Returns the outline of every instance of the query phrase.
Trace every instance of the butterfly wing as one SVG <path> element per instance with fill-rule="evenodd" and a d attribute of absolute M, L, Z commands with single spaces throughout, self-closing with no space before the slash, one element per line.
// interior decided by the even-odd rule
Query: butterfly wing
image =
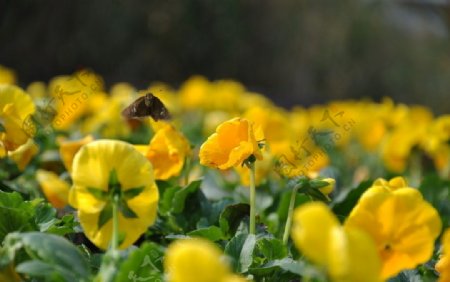
<path fill-rule="evenodd" d="M 138 119 L 150 116 L 156 121 L 162 119 L 166 120 L 171 118 L 170 113 L 161 101 L 150 93 L 146 94 L 146 95 L 139 98 L 122 111 L 122 116 L 128 119 Z"/>
<path fill-rule="evenodd" d="M 160 99 L 152 95 L 152 96 L 149 115 L 156 121 L 161 120 L 167 120 L 171 118 L 169 111 L 167 109 L 161 101 Z M 146 95 L 150 95 L 152 94 L 148 94 Z"/>

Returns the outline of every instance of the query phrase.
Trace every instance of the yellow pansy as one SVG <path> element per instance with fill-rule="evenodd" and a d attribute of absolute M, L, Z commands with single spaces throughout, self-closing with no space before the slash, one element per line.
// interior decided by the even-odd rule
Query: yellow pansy
<path fill-rule="evenodd" d="M 183 167 L 186 158 L 190 153 L 190 146 L 186 137 L 178 131 L 171 125 L 167 125 L 156 132 L 148 147 L 145 155 L 152 163 L 154 170 L 155 178 L 164 180 L 170 178 L 170 177 L 179 175 Z"/>
<path fill-rule="evenodd" d="M 432 256 L 435 240 L 441 231 L 442 223 L 436 210 L 428 203 L 424 199 L 417 189 L 406 187 L 406 182 L 401 178 L 395 178 L 389 181 L 380 179 L 375 182 L 373 186 L 364 193 L 346 221 L 345 226 L 361 228 L 371 235 L 375 242 L 382 261 L 382 277 L 386 279 L 395 275 L 403 270 L 415 268 L 419 264 L 426 262 Z"/>
<path fill-rule="evenodd" d="M 20 170 L 23 171 L 27 165 L 36 154 L 38 153 L 39 149 L 38 147 L 33 140 L 34 139 L 29 138 L 27 142 L 15 150 L 13 151 L 8 152 L 8 154 L 9 158 L 13 160 L 17 165 Z"/>
<path fill-rule="evenodd" d="M 40 81 L 36 81 L 31 83 L 27 86 L 26 91 L 33 99 L 34 100 L 36 100 L 44 98 L 47 96 L 47 87 L 45 83 Z"/>
<path fill-rule="evenodd" d="M 79 118 L 85 113 L 89 107 L 89 100 L 92 95 L 97 92 L 101 92 L 103 88 L 103 82 L 101 78 L 93 72 L 85 70 L 76 72 L 69 76 L 59 76 L 52 79 L 49 84 L 49 92 L 52 97 L 51 104 L 56 110 L 56 115 L 53 120 L 53 126 L 58 129 L 67 129 Z"/>
<path fill-rule="evenodd" d="M 264 134 L 266 140 L 270 147 L 271 152 L 276 155 L 282 153 L 284 146 L 283 146 L 286 141 L 291 139 L 291 133 L 288 116 L 283 110 L 275 107 L 269 108 L 264 108 L 257 106 L 253 106 L 255 107 L 250 108 L 244 113 L 244 117 L 248 119 L 253 121 L 256 125 L 260 126 Z"/>
<path fill-rule="evenodd" d="M 5 155 L 7 151 L 14 151 L 20 146 L 26 143 L 30 137 L 35 136 L 36 128 L 30 116 L 35 113 L 35 106 L 30 97 L 23 90 L 16 86 L 3 84 L 5 85 L 0 85 L 0 147 L 4 148 L 1 157 Z"/>
<path fill-rule="evenodd" d="M 405 124 L 400 127 L 396 128 L 386 139 L 382 147 L 382 157 L 386 167 L 390 170 L 398 173 L 402 172 L 406 169 L 408 162 L 409 157 L 414 146 L 418 144 L 421 138 L 426 132 L 426 127 L 422 125 Z"/>
<path fill-rule="evenodd" d="M 102 136 L 108 138 L 129 136 L 130 131 L 130 127 L 125 119 L 122 117 L 121 112 L 137 98 L 135 90 L 130 85 L 121 83 L 115 85 L 111 92 L 111 98 L 104 100 L 98 105 L 98 110 L 85 120 L 82 125 L 82 131 L 85 135 L 93 132 L 97 132 Z"/>
<path fill-rule="evenodd" d="M 59 145 L 59 152 L 64 165 L 68 172 L 72 172 L 72 165 L 75 155 L 83 145 L 87 144 L 93 141 L 94 139 L 92 135 L 89 135 L 79 140 L 66 140 L 63 138 L 58 138 L 57 141 Z"/>
<path fill-rule="evenodd" d="M 205 78 L 201 76 L 194 76 L 185 81 L 181 87 L 179 93 L 181 104 L 184 109 L 190 110 L 194 110 L 205 109 L 207 104 L 207 101 L 210 95 L 211 87 L 211 83 Z"/>
<path fill-rule="evenodd" d="M 440 276 L 438 281 L 441 282 L 450 282 L 450 229 L 447 229 L 444 234 L 442 238 L 442 252 L 439 260 L 436 265 L 436 270 L 439 272 Z"/>
<path fill-rule="evenodd" d="M 8 68 L 1 65 L 0 66 L 0 84 L 16 84 L 16 76 L 14 71 Z"/>
<path fill-rule="evenodd" d="M 107 249 L 112 237 L 112 227 L 111 213 L 112 197 L 120 197 L 118 221 L 120 233 L 124 239 L 120 245 L 121 249 L 128 247 L 138 239 L 156 219 L 157 205 L 159 195 L 154 179 L 152 165 L 146 158 L 131 145 L 122 141 L 110 140 L 98 140 L 83 146 L 74 158 L 72 174 L 73 186 L 69 195 L 69 203 L 78 210 L 79 219 L 86 235 L 94 244 L 103 249 Z"/>
<path fill-rule="evenodd" d="M 219 248 L 212 243 L 202 239 L 186 239 L 184 240 L 179 240 L 171 244 L 167 250 L 164 262 L 165 271 L 169 282 L 241 282 L 248 281 L 243 278 L 233 274 L 229 266 L 222 258 L 222 253 Z"/>
<path fill-rule="evenodd" d="M 41 187 L 44 194 L 48 201 L 56 208 L 62 208 L 66 206 L 68 202 L 68 198 L 70 187 L 69 183 L 59 178 L 58 175 L 53 172 L 40 169 L 36 171 L 36 179 Z"/>
<path fill-rule="evenodd" d="M 302 253 L 306 257 L 318 266 L 322 267 L 326 270 L 332 281 L 352 282 L 353 281 L 381 281 L 380 276 L 380 262 L 375 245 L 369 236 L 359 229 L 351 228 L 345 228 L 339 224 L 338 219 L 333 215 L 325 204 L 318 202 L 313 202 L 302 205 L 294 211 L 293 223 L 291 235 L 295 245 Z"/>
<path fill-rule="evenodd" d="M 261 129 L 255 127 L 253 122 L 243 118 L 234 118 L 221 124 L 217 127 L 216 132 L 209 137 L 202 145 L 199 152 L 200 162 L 203 165 L 221 169 L 225 169 L 240 165 L 249 157 L 252 155 L 261 160 L 262 156 L 258 142 L 264 140 L 264 136 Z"/>

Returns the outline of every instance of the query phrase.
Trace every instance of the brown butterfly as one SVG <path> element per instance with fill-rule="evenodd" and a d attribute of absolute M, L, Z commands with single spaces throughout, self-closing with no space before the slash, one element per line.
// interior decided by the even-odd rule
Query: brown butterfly
<path fill-rule="evenodd" d="M 149 93 L 139 98 L 122 111 L 122 116 L 127 119 L 138 119 L 150 116 L 156 121 L 161 120 L 159 119 L 167 120 L 171 118 L 171 116 L 169 112 L 160 99 L 156 97 L 153 94 Z"/>

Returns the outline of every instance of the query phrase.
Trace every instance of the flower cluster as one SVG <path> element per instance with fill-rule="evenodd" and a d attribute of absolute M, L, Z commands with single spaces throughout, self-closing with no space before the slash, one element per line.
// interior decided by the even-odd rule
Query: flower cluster
<path fill-rule="evenodd" d="M 450 115 L 434 116 L 426 107 L 397 104 L 387 97 L 378 103 L 367 101 L 335 101 L 307 108 L 295 106 L 288 110 L 277 106 L 261 94 L 250 92 L 240 83 L 230 80 L 210 81 L 200 76 L 191 77 L 177 89 L 160 82 L 151 84 L 145 90 L 138 90 L 128 83 L 113 84 L 108 90 L 101 76 L 90 70 L 80 70 L 70 75 L 57 76 L 48 82 L 36 82 L 18 87 L 15 72 L 0 65 L 0 281 L 26 280 L 219 282 L 246 281 L 383 281 L 408 278 L 427 281 L 449 281 L 450 273 L 450 209 L 448 204 L 450 167 Z M 170 113 L 171 119 L 153 120 L 159 106 L 146 100 L 138 108 L 146 118 L 132 119 L 122 115 L 123 110 L 151 92 Z"/>

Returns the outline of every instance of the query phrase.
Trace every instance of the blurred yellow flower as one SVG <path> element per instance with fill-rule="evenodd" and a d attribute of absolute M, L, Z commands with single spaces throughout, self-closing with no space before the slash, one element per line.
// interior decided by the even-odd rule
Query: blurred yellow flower
<path fill-rule="evenodd" d="M 35 101 L 39 99 L 45 98 L 47 95 L 47 87 L 45 83 L 40 81 L 36 81 L 31 83 L 27 86 L 26 91 Z"/>
<path fill-rule="evenodd" d="M 268 108 L 264 108 L 255 105 L 255 106 L 250 108 L 244 113 L 244 117 L 254 122 L 256 126 L 260 126 L 264 134 L 266 140 L 269 146 L 271 153 L 276 155 L 282 153 L 284 147 L 284 143 L 289 140 L 291 140 L 291 130 L 288 117 L 284 110 L 274 107 Z"/>
<path fill-rule="evenodd" d="M 16 84 L 16 76 L 14 71 L 8 68 L 1 65 L 0 66 L 0 84 Z"/>
<path fill-rule="evenodd" d="M 65 167 L 69 173 L 72 171 L 72 165 L 75 155 L 83 145 L 87 144 L 93 141 L 94 139 L 92 135 L 90 135 L 78 140 L 67 140 L 63 138 L 57 138 L 57 142 L 59 145 L 59 152 L 62 160 Z"/>
<path fill-rule="evenodd" d="M 381 281 L 380 276 L 380 260 L 374 243 L 368 235 L 356 228 L 345 228 L 339 224 L 338 220 L 329 210 L 325 204 L 318 202 L 313 202 L 302 205 L 294 211 L 293 223 L 291 235 L 295 245 L 306 257 L 318 266 L 325 268 L 332 281 L 352 282 L 353 281 Z"/>
<path fill-rule="evenodd" d="M 59 76 L 52 79 L 49 84 L 49 91 L 52 98 L 51 103 L 55 108 L 56 114 L 53 120 L 53 126 L 57 129 L 67 129 L 79 118 L 86 113 L 89 108 L 89 100 L 92 95 L 97 92 L 101 92 L 103 88 L 103 81 L 99 75 L 87 70 L 80 70 L 71 75 Z"/>
<path fill-rule="evenodd" d="M 426 262 L 432 255 L 435 241 L 441 230 L 442 224 L 438 213 L 430 204 L 425 201 L 417 189 L 406 187 L 406 183 L 403 178 L 399 177 L 388 181 L 382 179 L 378 180 L 364 193 L 346 221 L 345 226 L 361 228 L 371 235 L 375 242 L 382 261 L 382 278 L 387 279 L 406 269 L 411 269 L 422 263 Z"/>
<path fill-rule="evenodd" d="M 385 164 L 387 168 L 393 172 L 401 173 L 406 169 L 408 162 L 409 157 L 414 146 L 418 145 L 421 138 L 426 132 L 426 126 L 418 124 L 414 125 L 405 123 L 400 127 L 397 128 L 387 136 L 386 140 L 382 146 L 382 157 Z"/>
<path fill-rule="evenodd" d="M 59 178 L 58 175 L 53 172 L 40 169 L 36 170 L 36 179 L 41 187 L 44 194 L 48 201 L 56 208 L 64 208 L 68 202 L 68 198 L 70 187 L 69 183 Z"/>
<path fill-rule="evenodd" d="M 119 248 L 123 249 L 128 247 L 138 239 L 156 219 L 157 209 L 157 204 L 159 197 L 158 190 L 154 181 L 153 171 L 151 163 L 131 145 L 122 141 L 110 140 L 98 140 L 83 146 L 74 158 L 72 174 L 73 186 L 69 195 L 69 203 L 78 210 L 79 219 L 86 235 L 94 244 L 103 249 L 107 249 L 112 237 L 112 198 L 119 197 L 119 233 L 125 239 L 120 243 Z"/>
<path fill-rule="evenodd" d="M 5 85 L 0 85 L 0 149 L 0 157 L 5 156 L 6 152 L 15 150 L 20 146 L 26 143 L 30 137 L 35 136 L 36 128 L 30 116 L 35 113 L 35 107 L 29 95 L 26 94 L 23 90 L 16 86 L 3 84 Z"/>
<path fill-rule="evenodd" d="M 196 110 L 205 109 L 207 104 L 207 99 L 209 98 L 211 89 L 211 83 L 205 78 L 201 76 L 194 76 L 185 81 L 179 90 L 179 94 L 182 107 L 188 110 Z"/>
<path fill-rule="evenodd" d="M 247 280 L 232 273 L 230 268 L 222 258 L 222 253 L 219 248 L 212 243 L 202 239 L 186 239 L 179 240 L 171 244 L 167 250 L 164 262 L 165 271 L 169 282 L 243 282 Z"/>
<path fill-rule="evenodd" d="M 439 272 L 440 276 L 438 281 L 441 282 L 450 282 L 450 228 L 445 231 L 443 236 L 442 239 L 441 255 L 439 260 L 436 265 L 435 269 Z"/>
<path fill-rule="evenodd" d="M 89 134 L 95 132 L 99 133 L 103 138 L 111 138 L 124 137 L 130 134 L 130 127 L 125 119 L 121 115 L 122 110 L 131 104 L 137 97 L 137 92 L 129 84 L 120 83 L 115 85 L 111 90 L 111 96 L 108 98 L 102 98 L 103 94 L 96 93 L 92 97 L 94 102 L 99 104 L 95 106 L 96 110 L 82 123 L 82 132 L 85 134 Z"/>
<path fill-rule="evenodd" d="M 39 149 L 38 147 L 33 140 L 34 139 L 29 138 L 27 142 L 15 150 L 13 151 L 8 152 L 8 154 L 9 158 L 13 160 L 17 165 L 22 172 L 34 156 L 38 153 Z"/>
<path fill-rule="evenodd" d="M 263 141 L 264 139 L 264 135 L 261 129 L 256 127 L 253 122 L 243 118 L 234 118 L 221 124 L 217 127 L 216 132 L 209 137 L 202 145 L 199 152 L 200 162 L 203 165 L 222 169 L 226 169 L 240 165 L 249 157 L 253 155 L 258 159 L 262 159 L 262 154 L 258 142 Z"/>
<path fill-rule="evenodd" d="M 167 124 L 166 126 L 156 132 L 149 145 L 145 154 L 152 164 L 154 169 L 155 178 L 165 180 L 173 176 L 179 175 L 183 167 L 186 158 L 190 153 L 190 147 L 189 142 L 183 134 L 178 131 L 171 125 Z"/>

